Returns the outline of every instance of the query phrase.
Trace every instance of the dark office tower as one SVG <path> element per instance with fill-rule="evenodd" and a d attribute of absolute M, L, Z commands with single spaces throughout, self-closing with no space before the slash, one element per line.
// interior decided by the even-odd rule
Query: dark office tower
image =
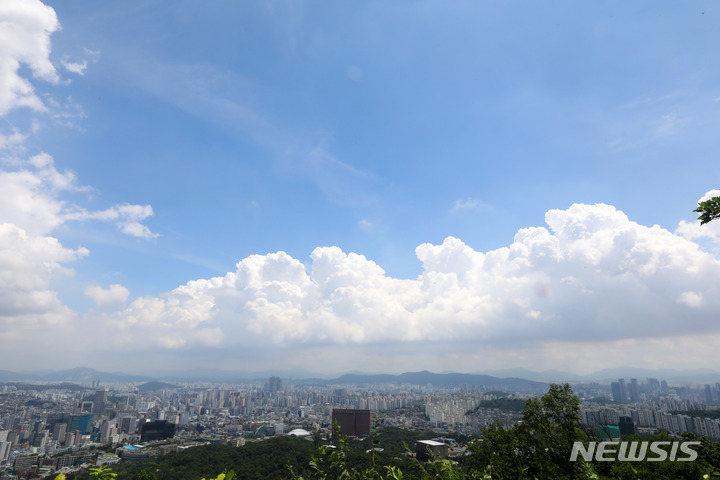
<path fill-rule="evenodd" d="M 32 445 L 34 447 L 43 448 L 46 446 L 49 439 L 49 433 L 47 430 L 43 430 L 34 434 Z"/>
<path fill-rule="evenodd" d="M 53 428 L 53 439 L 61 443 L 64 443 L 67 429 L 67 424 L 63 423 L 56 423 Z"/>
<path fill-rule="evenodd" d="M 713 402 L 713 398 L 711 386 L 709 384 L 705 384 L 707 385 L 704 385 L 705 399 L 707 403 L 711 403 Z"/>
<path fill-rule="evenodd" d="M 92 425 L 93 415 L 91 414 L 82 414 L 78 415 L 72 415 L 70 421 L 68 429 L 71 432 L 75 431 L 79 431 L 81 435 L 90 433 Z"/>
<path fill-rule="evenodd" d="M 636 433 L 635 424 L 631 416 L 620 416 L 618 426 L 621 436 L 627 435 L 631 435 Z"/>
<path fill-rule="evenodd" d="M 94 406 L 93 413 L 104 414 L 107 408 L 108 402 L 108 389 L 98 389 L 95 394 L 94 402 Z"/>
<path fill-rule="evenodd" d="M 176 425 L 165 420 L 158 420 L 156 421 L 147 422 L 141 426 L 141 441 L 144 442 L 155 440 L 164 440 L 174 437 Z"/>
<path fill-rule="evenodd" d="M 631 378 L 630 389 L 630 401 L 633 402 L 639 402 L 640 400 L 639 392 L 638 383 L 637 379 L 633 378 L 632 380 Z"/>
<path fill-rule="evenodd" d="M 337 421 L 341 431 L 342 435 L 355 436 L 369 435 L 370 431 L 371 421 L 370 410 L 366 409 L 333 409 L 332 416 L 333 425 Z"/>
<path fill-rule="evenodd" d="M 613 401 L 618 402 L 622 402 L 622 395 L 619 382 L 612 382 L 611 384 L 611 388 L 613 399 Z"/>
<path fill-rule="evenodd" d="M 33 426 L 33 433 L 37 433 L 45 430 L 46 429 L 46 425 L 45 422 L 41 421 L 36 421 Z"/>
<path fill-rule="evenodd" d="M 62 423 L 68 424 L 70 420 L 70 413 L 48 413 L 46 422 L 49 428 L 54 428 L 55 424 Z"/>
<path fill-rule="evenodd" d="M 120 432 L 128 434 L 132 434 L 136 433 L 138 426 L 138 419 L 131 416 L 127 416 L 120 418 L 119 424 Z"/>
<path fill-rule="evenodd" d="M 273 392 L 277 392 L 282 390 L 282 382 L 281 378 L 273 376 L 269 380 L 267 386 L 267 390 L 272 393 Z"/>

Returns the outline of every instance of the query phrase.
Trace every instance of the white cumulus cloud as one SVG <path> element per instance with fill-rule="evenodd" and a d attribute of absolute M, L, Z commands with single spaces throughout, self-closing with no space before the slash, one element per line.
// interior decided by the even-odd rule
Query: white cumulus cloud
<path fill-rule="evenodd" d="M 678 301 L 692 307 L 702 307 L 703 299 L 701 295 L 695 292 L 684 292 L 679 295 Z"/>
<path fill-rule="evenodd" d="M 55 274 L 68 274 L 73 273 L 62 265 L 88 254 L 86 249 L 80 248 L 73 250 L 65 248 L 55 238 L 30 235 L 20 227 L 7 223 L 0 223 L 0 338 L 20 335 L 29 328 L 33 328 L 37 325 L 46 325 L 55 324 L 69 317 L 71 313 L 59 300 L 56 292 L 50 289 L 50 282 Z"/>
<path fill-rule="evenodd" d="M 129 296 L 130 292 L 126 287 L 118 284 L 111 284 L 107 289 L 103 289 L 102 287 L 95 285 L 90 286 L 85 289 L 85 294 L 92 299 L 98 306 L 107 307 L 117 303 L 124 304 Z"/>
<path fill-rule="evenodd" d="M 0 116 L 17 107 L 29 107 L 36 110 L 46 109 L 43 102 L 38 98 L 31 83 L 26 79 L 20 76 L 19 71 L 22 65 L 28 66 L 35 77 L 53 83 L 58 82 L 58 75 L 49 58 L 51 48 L 50 35 L 59 29 L 60 25 L 54 10 L 37 0 L 4 0 L 0 5 Z"/>
<path fill-rule="evenodd" d="M 127 342 L 133 341 L 132 332 L 145 337 L 144 330 L 152 331 L 161 345 L 173 338 L 172 347 L 195 342 L 210 329 L 216 329 L 212 339 L 227 346 L 371 345 L 440 342 L 483 345 L 554 342 L 620 341 L 626 339 L 667 338 L 707 332 L 720 333 L 720 327 L 715 320 L 720 300 L 720 271 L 720 262 L 695 244 L 664 229 L 639 225 L 610 205 L 574 205 L 565 210 L 551 210 L 545 215 L 548 226 L 520 229 L 511 245 L 484 253 L 476 251 L 457 238 L 449 237 L 440 245 L 422 244 L 415 250 L 424 270 L 416 279 L 390 278 L 379 265 L 363 256 L 333 247 L 315 248 L 308 266 L 283 252 L 248 257 L 237 264 L 237 269 L 221 277 L 190 282 L 161 297 L 143 297 L 112 317 L 113 324 L 127 330 Z"/>

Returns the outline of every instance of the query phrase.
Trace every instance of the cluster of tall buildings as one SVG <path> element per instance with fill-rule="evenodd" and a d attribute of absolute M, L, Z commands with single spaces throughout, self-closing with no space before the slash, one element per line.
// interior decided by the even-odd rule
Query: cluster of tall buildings
<path fill-rule="evenodd" d="M 623 419 L 637 427 L 658 430 L 663 430 L 673 433 L 689 432 L 699 434 L 715 440 L 720 440 L 720 420 L 710 418 L 706 418 L 642 407 L 621 408 L 615 407 L 585 408 L 581 411 L 581 422 L 589 427 L 597 426 L 616 425 L 620 426 Z"/>
<path fill-rule="evenodd" d="M 714 384 L 714 387 L 709 384 L 704 384 L 704 390 L 705 400 L 708 404 L 713 403 L 720 403 L 720 382 Z"/>
<path fill-rule="evenodd" d="M 611 388 L 612 398 L 614 402 L 623 403 L 638 403 L 649 399 L 653 397 L 667 396 L 685 398 L 692 391 L 687 387 L 675 387 L 671 388 L 665 380 L 659 381 L 655 378 L 647 378 L 645 383 L 638 383 L 638 379 L 632 378 L 629 384 L 625 382 L 625 379 L 621 378 L 615 382 L 611 382 Z M 701 395 L 707 404 L 720 403 L 720 382 L 713 385 L 705 384 Z"/>
<path fill-rule="evenodd" d="M 626 384 L 624 379 L 620 378 L 617 382 L 611 382 L 611 388 L 613 401 L 625 403 L 626 402 L 640 402 L 640 396 L 637 378 L 632 378 L 629 385 Z"/>

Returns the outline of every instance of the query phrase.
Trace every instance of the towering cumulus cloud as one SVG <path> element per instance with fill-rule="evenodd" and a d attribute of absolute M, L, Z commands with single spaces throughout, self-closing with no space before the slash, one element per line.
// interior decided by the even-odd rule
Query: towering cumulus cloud
<path fill-rule="evenodd" d="M 237 270 L 221 277 L 191 282 L 159 298 L 140 298 L 112 319 L 121 329 L 148 329 L 162 344 L 178 347 L 192 342 L 219 343 L 248 347 L 260 342 L 274 346 L 347 344 L 352 345 L 421 342 L 473 342 L 488 345 L 561 341 L 576 342 L 673 337 L 689 334 L 717 332 L 720 326 L 713 320 L 720 304 L 720 284 L 706 280 L 720 277 L 720 262 L 695 244 L 661 228 L 641 226 L 610 205 L 573 205 L 566 210 L 551 210 L 546 215 L 547 226 L 521 229 L 510 246 L 483 253 L 475 251 L 457 238 L 449 237 L 440 245 L 421 244 L 415 251 L 424 269 L 417 279 L 389 278 L 380 266 L 360 255 L 342 252 L 338 247 L 315 248 L 308 266 L 282 252 L 246 258 L 237 264 Z"/>

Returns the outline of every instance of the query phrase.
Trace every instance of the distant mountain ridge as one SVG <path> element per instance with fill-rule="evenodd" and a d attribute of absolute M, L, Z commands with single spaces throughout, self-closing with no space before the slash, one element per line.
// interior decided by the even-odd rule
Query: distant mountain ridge
<path fill-rule="evenodd" d="M 374 375 L 362 374 L 346 374 L 332 380 L 326 380 L 325 384 L 378 384 L 415 385 L 424 386 L 429 385 L 448 388 L 464 388 L 471 390 L 477 387 L 481 387 L 485 390 L 542 391 L 547 390 L 549 384 L 518 378 L 500 378 L 487 375 L 477 374 L 449 373 L 439 374 L 425 370 L 418 372 L 407 372 L 399 375 L 381 374 Z"/>
<path fill-rule="evenodd" d="M 512 388 L 518 391 L 536 391 L 547 387 L 549 383 L 581 383 L 614 381 L 618 378 L 636 378 L 642 382 L 648 377 L 675 383 L 711 383 L 720 382 L 720 372 L 708 369 L 685 370 L 661 369 L 654 370 L 628 367 L 604 369 L 588 375 L 580 375 L 554 370 L 538 372 L 517 368 L 485 371 L 474 373 L 435 373 L 427 371 L 386 374 L 348 373 L 335 378 L 313 377 L 307 372 L 295 372 L 294 376 L 289 372 L 236 372 L 219 370 L 189 371 L 184 375 L 176 372 L 169 375 L 156 375 L 148 376 L 128 374 L 119 372 L 111 373 L 98 371 L 88 367 L 78 367 L 51 373 L 46 370 L 34 372 L 16 372 L 0 369 L 0 382 L 31 382 L 54 383 L 69 382 L 88 385 L 96 381 L 102 383 L 143 383 L 157 381 L 219 383 L 239 384 L 243 383 L 262 384 L 271 376 L 280 376 L 286 384 L 307 385 L 393 384 L 428 385 L 449 388 L 472 388 L 480 385 L 487 389 L 506 390 Z M 298 377 L 305 374 L 304 378 Z"/>
<path fill-rule="evenodd" d="M 96 381 L 103 383 L 130 383 L 145 382 L 153 380 L 149 377 L 119 373 L 112 373 L 102 372 L 86 367 L 77 367 L 71 369 L 47 373 L 48 372 L 13 372 L 4 370 L 0 371 L 0 381 L 8 382 L 15 381 L 65 382 L 82 383 L 90 383 Z"/>
<path fill-rule="evenodd" d="M 537 372 L 519 368 L 486 371 L 480 372 L 484 374 L 503 377 L 508 376 L 515 376 L 537 381 L 553 383 L 580 383 L 599 382 L 603 383 L 623 378 L 627 380 L 635 378 L 642 382 L 647 378 L 655 378 L 659 380 L 666 380 L 672 383 L 711 383 L 720 382 L 720 372 L 709 369 L 679 370 L 671 369 L 647 369 L 632 367 L 617 367 L 604 369 L 585 375 L 580 375 L 554 370 L 548 370 Z"/>
<path fill-rule="evenodd" d="M 379 384 L 412 385 L 474 389 L 480 387 L 485 390 L 506 390 L 538 392 L 547 390 L 548 384 L 519 378 L 499 378 L 486 375 L 454 373 L 446 373 L 440 374 L 427 371 L 409 372 L 398 375 L 388 374 L 346 374 L 334 379 L 325 379 L 315 378 L 296 380 L 286 379 L 287 384 L 304 385 L 350 385 Z M 140 387 L 146 390 L 177 387 L 149 377 L 101 372 L 85 367 L 79 367 L 58 372 L 37 374 L 0 371 L 0 381 L 8 382 L 19 381 L 60 382 L 90 383 L 97 380 L 103 383 L 144 383 Z M 265 378 L 252 380 L 251 383 L 262 383 Z M 236 377 L 230 378 L 238 383 L 246 383 Z"/>

